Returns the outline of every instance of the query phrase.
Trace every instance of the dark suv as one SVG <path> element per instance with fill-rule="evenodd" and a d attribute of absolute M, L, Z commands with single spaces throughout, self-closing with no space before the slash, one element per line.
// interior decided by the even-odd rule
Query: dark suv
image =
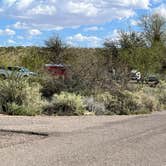
<path fill-rule="evenodd" d="M 154 87 L 159 84 L 159 79 L 155 76 L 150 76 L 146 79 L 146 82 L 150 87 Z"/>

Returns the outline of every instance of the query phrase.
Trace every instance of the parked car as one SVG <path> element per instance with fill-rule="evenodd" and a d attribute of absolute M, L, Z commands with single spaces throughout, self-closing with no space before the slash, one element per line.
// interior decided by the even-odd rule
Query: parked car
<path fill-rule="evenodd" d="M 145 80 L 147 84 L 151 87 L 155 87 L 158 83 L 159 85 L 159 80 L 156 76 L 152 75 L 153 76 L 148 76 L 146 80 Z"/>
<path fill-rule="evenodd" d="M 141 79 L 141 73 L 140 72 L 136 70 L 132 70 L 130 74 L 131 81 L 132 80 L 139 82 Z"/>
<path fill-rule="evenodd" d="M 26 77 L 35 76 L 38 74 L 34 72 L 32 72 L 28 69 L 24 67 L 14 66 L 13 67 L 11 66 L 7 67 L 0 67 L 0 77 L 6 79 L 4 78 L 8 78 L 12 76 L 18 77 L 16 76 L 21 77 Z"/>

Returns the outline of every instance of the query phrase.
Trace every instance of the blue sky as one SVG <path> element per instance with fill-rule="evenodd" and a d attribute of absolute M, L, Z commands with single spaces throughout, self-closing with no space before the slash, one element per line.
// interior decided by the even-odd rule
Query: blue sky
<path fill-rule="evenodd" d="M 59 35 L 63 40 L 65 42 L 70 45 L 80 47 L 101 47 L 105 39 L 109 39 L 116 40 L 118 37 L 118 32 L 121 30 L 129 31 L 129 29 L 135 30 L 139 31 L 138 22 L 139 24 L 139 19 L 142 15 L 154 13 L 160 13 L 164 17 L 166 17 L 166 0 L 0 0 L 0 46 L 28 46 L 32 45 L 43 46 L 45 40 L 54 35 Z"/>

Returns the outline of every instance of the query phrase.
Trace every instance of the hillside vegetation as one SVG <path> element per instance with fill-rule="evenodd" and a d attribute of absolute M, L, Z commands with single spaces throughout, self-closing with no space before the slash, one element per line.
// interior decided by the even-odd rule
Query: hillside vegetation
<path fill-rule="evenodd" d="M 153 111 L 163 110 L 166 106 L 166 85 L 165 81 L 166 67 L 166 24 L 165 19 L 158 15 L 151 15 L 142 19 L 140 25 L 142 32 L 129 31 L 131 32 L 120 31 L 118 40 L 114 41 L 110 39 L 105 40 L 102 48 L 77 48 L 67 46 L 58 36 L 54 36 L 46 41 L 44 47 L 0 47 L 0 53 L 1 59 L 0 66 L 23 66 L 33 71 L 40 74 L 35 78 L 21 79 L 10 78 L 0 81 L 0 97 L 1 113 L 16 115 L 34 115 L 38 114 L 57 115 L 73 115 L 96 114 L 96 115 L 131 114 L 149 113 Z M 48 63 L 64 64 L 67 65 L 68 75 L 68 79 L 63 80 L 54 78 L 46 73 L 44 72 L 44 65 Z M 154 88 L 144 84 L 143 80 L 150 74 L 156 74 L 160 79 L 160 83 Z M 138 84 L 134 84 L 130 82 L 130 73 L 133 68 L 141 72 L 143 81 Z"/>

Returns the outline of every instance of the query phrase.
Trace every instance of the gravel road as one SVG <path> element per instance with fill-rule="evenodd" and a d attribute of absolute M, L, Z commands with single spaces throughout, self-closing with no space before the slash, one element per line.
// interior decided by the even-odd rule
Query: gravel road
<path fill-rule="evenodd" d="M 166 166 L 166 112 L 158 112 L 150 115 L 128 116 L 101 116 L 97 117 L 93 116 L 81 117 L 20 117 L 0 116 L 0 165 L 5 166 Z M 6 146 L 3 146 L 5 139 L 8 139 Z M 11 133 L 7 131 L 16 131 L 16 133 Z"/>

